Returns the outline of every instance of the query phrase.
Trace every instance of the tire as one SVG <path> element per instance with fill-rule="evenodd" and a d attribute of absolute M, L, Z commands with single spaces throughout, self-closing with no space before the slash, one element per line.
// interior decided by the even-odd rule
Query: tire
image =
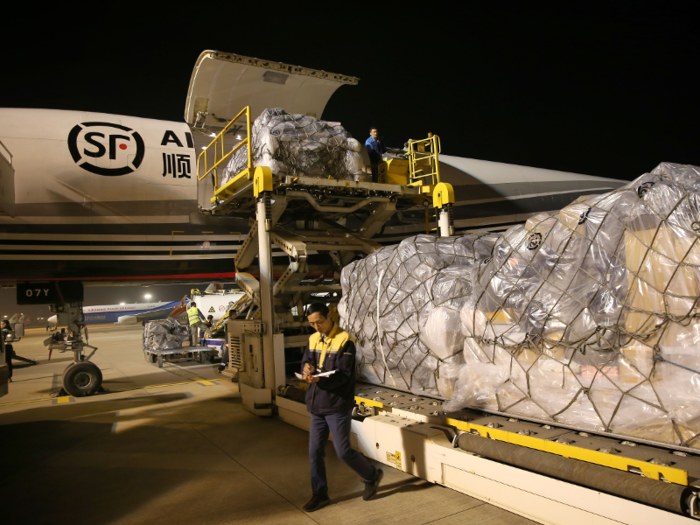
<path fill-rule="evenodd" d="M 159 368 L 163 368 L 164 359 L 162 355 L 158 355 L 157 358 L 157 363 Z"/>
<path fill-rule="evenodd" d="M 199 358 L 199 362 L 202 364 L 206 364 L 208 361 L 208 355 L 205 353 L 207 352 L 200 352 Z"/>
<path fill-rule="evenodd" d="M 63 377 L 63 389 L 70 395 L 74 397 L 82 397 L 96 393 L 100 388 L 102 381 L 102 374 L 99 368 L 94 364 L 88 361 L 71 364 L 64 372 Z"/>

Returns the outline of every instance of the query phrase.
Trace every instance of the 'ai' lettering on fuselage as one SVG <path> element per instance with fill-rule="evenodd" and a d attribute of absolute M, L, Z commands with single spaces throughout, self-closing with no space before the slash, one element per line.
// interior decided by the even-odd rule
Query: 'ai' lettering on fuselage
<path fill-rule="evenodd" d="M 180 154 L 162 152 L 163 170 L 162 177 L 170 175 L 174 178 L 191 178 L 191 168 L 190 153 Z M 166 130 L 161 141 L 161 146 L 176 146 L 179 148 L 184 148 L 183 143 L 173 130 Z M 194 148 L 194 141 L 191 133 L 186 132 L 185 137 L 188 148 Z"/>

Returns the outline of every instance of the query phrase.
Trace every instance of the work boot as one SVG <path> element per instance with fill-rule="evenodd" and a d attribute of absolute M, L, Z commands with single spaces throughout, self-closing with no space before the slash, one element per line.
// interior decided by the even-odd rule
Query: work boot
<path fill-rule="evenodd" d="M 304 505 L 302 509 L 306 512 L 313 512 L 322 508 L 326 506 L 330 501 L 327 495 L 313 495 L 311 499 Z"/>
<path fill-rule="evenodd" d="M 377 469 L 377 474 L 376 479 L 372 482 L 366 482 L 363 495 L 363 500 L 368 501 L 374 497 L 378 489 L 379 484 L 383 476 L 383 469 Z"/>

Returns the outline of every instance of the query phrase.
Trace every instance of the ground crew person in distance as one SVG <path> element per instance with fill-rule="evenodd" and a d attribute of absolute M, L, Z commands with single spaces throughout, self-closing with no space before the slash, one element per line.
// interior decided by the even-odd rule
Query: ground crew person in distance
<path fill-rule="evenodd" d="M 350 447 L 350 434 L 355 392 L 355 350 L 354 339 L 329 318 L 329 309 L 325 304 L 315 303 L 308 306 L 307 315 L 309 323 L 317 332 L 311 335 L 302 360 L 302 379 L 310 384 L 306 394 L 307 409 L 311 414 L 309 441 L 309 454 L 313 497 L 302 509 L 307 512 L 312 512 L 326 506 L 329 502 L 325 462 L 325 453 L 330 431 L 334 438 L 333 443 L 338 457 L 357 473 L 365 484 L 363 499 L 369 501 L 376 493 L 384 472 L 372 465 L 357 451 Z M 325 377 L 314 377 L 315 373 L 335 371 L 332 375 Z"/>
<path fill-rule="evenodd" d="M 370 137 L 366 140 L 365 144 L 370 160 L 372 175 L 372 183 L 378 183 L 378 166 L 383 160 L 383 155 L 387 150 L 382 141 L 379 140 L 378 135 L 378 130 L 375 126 L 370 129 Z"/>
<path fill-rule="evenodd" d="M 203 316 L 197 307 L 195 302 L 191 302 L 190 307 L 187 311 L 188 319 L 190 326 L 197 341 L 199 340 L 199 329 L 203 330 L 206 336 L 206 337 L 210 337 L 210 333 L 209 329 L 206 324 L 203 320 Z"/>
<path fill-rule="evenodd" d="M 9 382 L 13 381 L 12 377 L 13 375 L 13 365 L 12 360 L 14 356 L 14 352 L 13 347 L 9 342 L 5 342 L 4 347 L 5 357 L 5 361 L 8 368 L 8 376 Z M 14 336 L 14 331 L 7 320 L 3 319 L 0 326 L 0 333 L 3 339 L 3 340 L 7 340 L 8 336 Z"/>

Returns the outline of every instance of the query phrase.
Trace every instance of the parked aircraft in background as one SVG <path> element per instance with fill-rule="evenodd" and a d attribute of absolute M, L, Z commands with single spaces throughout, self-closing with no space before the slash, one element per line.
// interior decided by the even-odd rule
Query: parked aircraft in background
<path fill-rule="evenodd" d="M 21 323 L 25 325 L 26 325 L 30 324 L 31 320 L 28 315 L 27 317 L 22 313 L 15 313 L 13 316 L 8 319 L 9 324 L 12 326 L 17 323 Z"/>
<path fill-rule="evenodd" d="M 183 301 L 174 301 L 172 302 L 140 303 L 86 306 L 83 307 L 83 311 L 86 325 L 113 323 L 119 325 L 131 325 L 141 322 L 170 317 L 177 317 L 183 314 L 185 310 Z M 48 319 L 49 324 L 56 324 L 57 320 L 55 315 Z"/>

